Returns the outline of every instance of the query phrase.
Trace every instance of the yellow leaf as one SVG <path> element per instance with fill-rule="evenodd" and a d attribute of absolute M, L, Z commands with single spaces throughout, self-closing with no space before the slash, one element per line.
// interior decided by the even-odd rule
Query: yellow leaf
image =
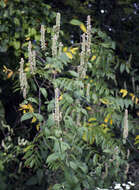
<path fill-rule="evenodd" d="M 27 36 L 26 41 L 29 41 L 30 39 L 30 37 L 28 37 Z"/>
<path fill-rule="evenodd" d="M 127 95 L 128 91 L 126 89 L 122 89 L 121 88 L 120 93 L 122 93 L 122 97 L 125 97 Z"/>
<path fill-rule="evenodd" d="M 39 131 L 40 127 L 40 123 L 39 122 L 36 126 L 37 131 Z"/>
<path fill-rule="evenodd" d="M 4 65 L 3 66 L 3 72 L 7 73 L 8 72 L 8 68 Z"/>
<path fill-rule="evenodd" d="M 93 144 L 95 139 L 95 138 L 92 134 L 91 132 L 92 128 L 88 128 L 88 131 L 84 132 L 83 137 L 82 135 L 82 139 L 86 142 L 90 144 Z"/>
<path fill-rule="evenodd" d="M 91 110 L 91 107 L 89 106 L 85 108 L 88 110 Z"/>
<path fill-rule="evenodd" d="M 88 79 L 88 76 L 86 74 L 85 79 Z"/>
<path fill-rule="evenodd" d="M 26 110 L 23 110 L 24 115 L 26 112 L 27 114 Z"/>
<path fill-rule="evenodd" d="M 59 100 L 59 101 L 63 99 L 63 96 L 61 95 L 58 100 Z"/>
<path fill-rule="evenodd" d="M 13 74 L 13 72 L 14 71 L 10 70 L 7 76 L 8 80 Z"/>
<path fill-rule="evenodd" d="M 92 81 L 94 80 L 90 80 L 90 83 L 94 82 Z"/>
<path fill-rule="evenodd" d="M 80 24 L 80 28 L 85 34 L 87 31 L 87 30 L 84 24 L 82 24 L 84 23 Z"/>
<path fill-rule="evenodd" d="M 29 72 L 30 71 L 30 67 L 25 67 L 24 71 L 27 72 Z"/>
<path fill-rule="evenodd" d="M 73 56 L 72 57 L 72 53 L 68 52 L 66 52 L 66 54 L 71 60 Z"/>
<path fill-rule="evenodd" d="M 100 103 L 101 101 L 102 103 L 107 105 L 108 103 L 109 105 L 109 101 L 108 100 L 103 98 L 104 99 L 100 99 Z"/>
<path fill-rule="evenodd" d="M 112 118 L 110 121 L 110 125 L 114 124 L 113 123 Z"/>
<path fill-rule="evenodd" d="M 107 125 L 103 123 L 104 124 L 99 125 L 102 127 L 107 127 Z"/>
<path fill-rule="evenodd" d="M 106 128 L 103 129 L 103 132 L 106 134 L 109 130 L 110 129 L 106 127 Z"/>
<path fill-rule="evenodd" d="M 130 93 L 128 94 L 132 97 L 132 101 L 134 101 L 135 97 L 136 96 L 132 93 Z"/>
<path fill-rule="evenodd" d="M 29 112 L 32 112 L 30 113 L 34 112 L 34 110 L 31 104 L 26 105 L 28 106 Z"/>
<path fill-rule="evenodd" d="M 96 118 L 92 118 L 94 117 L 90 118 L 89 118 L 88 122 L 95 121 L 96 121 Z"/>
<path fill-rule="evenodd" d="M 63 50 L 63 52 L 67 52 L 68 48 L 66 47 L 64 47 Z"/>
<path fill-rule="evenodd" d="M 93 57 L 92 55 L 91 61 L 94 61 L 96 58 L 95 54 Z"/>
<path fill-rule="evenodd" d="M 28 109 L 28 105 L 24 104 L 20 104 L 20 109 L 18 110 L 23 110 Z"/>
<path fill-rule="evenodd" d="M 33 117 L 32 121 L 31 122 L 31 123 L 35 123 L 37 121 L 36 117 Z"/>
<path fill-rule="evenodd" d="M 26 147 L 26 149 L 25 147 L 23 151 L 26 152 L 30 149 L 33 148 L 33 145 L 30 145 Z"/>
<path fill-rule="evenodd" d="M 107 116 L 104 120 L 105 123 L 108 123 L 108 119 Z"/>
<path fill-rule="evenodd" d="M 76 51 L 79 49 L 77 48 L 71 48 L 70 50 L 72 54 L 76 54 Z"/>
<path fill-rule="evenodd" d="M 136 97 L 135 102 L 137 105 L 139 100 L 139 99 Z"/>
<path fill-rule="evenodd" d="M 139 140 L 139 135 L 137 135 L 135 139 L 135 140 Z"/>

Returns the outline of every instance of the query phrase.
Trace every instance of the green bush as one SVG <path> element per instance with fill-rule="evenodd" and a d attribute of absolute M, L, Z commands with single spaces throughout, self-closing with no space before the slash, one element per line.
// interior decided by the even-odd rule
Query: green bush
<path fill-rule="evenodd" d="M 117 88 L 116 71 L 118 60 L 114 54 L 115 44 L 107 35 L 96 28 L 91 29 L 90 17 L 87 18 L 87 29 L 83 26 L 84 33 L 81 37 L 81 41 L 79 45 L 73 45 L 70 47 L 63 47 L 63 44 L 59 41 L 60 29 L 60 14 L 58 13 L 56 19 L 56 24 L 53 28 L 51 35 L 52 40 L 51 47 L 46 47 L 45 38 L 45 28 L 43 24 L 41 27 L 41 47 L 33 44 L 29 40 L 28 51 L 28 61 L 26 57 L 20 61 L 19 78 L 20 89 L 23 94 L 24 100 L 20 106 L 20 111 L 24 113 L 21 118 L 22 125 L 26 124 L 25 132 L 18 137 L 14 143 L 11 137 L 14 135 L 9 128 L 9 139 L 5 136 L 3 147 L 4 151 L 8 150 L 7 160 L 3 159 L 2 164 L 7 170 L 13 167 L 10 165 L 14 162 L 16 169 L 9 177 L 11 185 L 17 189 L 27 189 L 32 187 L 35 189 L 46 189 L 59 190 L 63 189 L 70 190 L 80 190 L 84 189 L 91 190 L 97 187 L 108 187 L 112 185 L 114 181 L 125 181 L 129 166 L 128 161 L 130 154 L 127 144 L 128 135 L 135 136 L 137 128 L 128 112 L 129 107 L 133 107 L 134 103 L 127 95 L 129 93 L 124 88 L 119 92 Z M 7 149 L 9 140 L 11 147 Z M 13 181 L 18 181 L 14 186 Z M 5 167 L 7 163 L 9 168 Z M 26 171 L 29 171 L 26 177 Z M 13 156 L 16 160 L 12 160 Z"/>

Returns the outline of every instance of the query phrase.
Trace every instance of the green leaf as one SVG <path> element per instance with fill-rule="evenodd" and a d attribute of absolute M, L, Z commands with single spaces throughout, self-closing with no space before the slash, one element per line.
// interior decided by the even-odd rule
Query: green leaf
<path fill-rule="evenodd" d="M 40 122 L 43 121 L 43 116 L 41 114 L 35 113 L 33 114 Z"/>
<path fill-rule="evenodd" d="M 54 162 L 55 161 L 59 158 L 59 153 L 54 153 L 50 155 L 49 155 L 46 161 L 46 163 Z"/>
<path fill-rule="evenodd" d="M 38 101 L 34 98 L 31 97 L 27 99 L 29 101 L 33 103 L 39 104 L 38 103 Z"/>
<path fill-rule="evenodd" d="M 44 97 L 45 98 L 47 98 L 47 92 L 45 88 L 40 88 L 40 90 L 42 94 Z"/>
<path fill-rule="evenodd" d="M 31 113 L 25 113 L 21 118 L 21 122 L 32 118 L 33 116 L 33 114 Z"/>
<path fill-rule="evenodd" d="M 79 77 L 79 74 L 77 72 L 73 71 L 69 71 L 70 74 L 75 77 Z"/>
<path fill-rule="evenodd" d="M 125 69 L 125 64 L 121 64 L 120 67 L 120 71 L 122 74 Z"/>
<path fill-rule="evenodd" d="M 75 25 L 81 26 L 80 25 L 82 24 L 82 22 L 76 19 L 72 19 L 70 22 L 70 24 Z"/>
<path fill-rule="evenodd" d="M 38 183 L 37 178 L 36 176 L 32 176 L 26 183 L 26 185 L 36 185 Z"/>
<path fill-rule="evenodd" d="M 77 165 L 75 162 L 71 161 L 70 162 L 69 164 L 70 166 L 73 170 L 76 170 L 78 166 Z"/>

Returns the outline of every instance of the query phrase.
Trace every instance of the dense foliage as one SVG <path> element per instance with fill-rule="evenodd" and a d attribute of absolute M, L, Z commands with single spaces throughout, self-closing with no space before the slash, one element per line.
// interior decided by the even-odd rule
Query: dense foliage
<path fill-rule="evenodd" d="M 38 189 L 60 189 L 91 190 L 97 187 L 107 187 L 114 186 L 114 182 L 125 182 L 129 179 L 135 182 L 137 187 L 137 180 L 136 175 L 131 174 L 132 170 L 130 163 L 135 163 L 136 167 L 138 150 L 139 136 L 137 135 L 138 125 L 138 85 L 137 66 L 133 67 L 132 63 L 136 55 L 127 53 L 125 58 L 117 55 L 116 43 L 104 32 L 101 31 L 97 24 L 91 28 L 90 23 L 90 17 L 88 17 L 87 26 L 77 17 L 70 19 L 70 24 L 60 30 L 60 14 L 56 14 L 52 11 L 50 6 L 42 2 L 37 6 L 38 1 L 33 1 L 30 6 L 35 8 L 31 11 L 28 1 L 15 0 L 11 2 L 7 1 L 0 1 L 2 9 L 0 21 L 3 29 L 0 30 L 1 46 L 1 55 L 7 55 L 2 57 L 2 63 L 1 100 L 1 115 L 0 132 L 1 136 L 0 143 L 0 171 L 1 187 L 3 190 L 18 189 L 22 190 L 31 188 Z M 11 99 L 14 103 L 14 109 L 10 107 Z M 132 167 L 137 174 L 139 168 Z M 52 27 L 56 16 L 56 26 Z M 65 16 L 62 20 L 63 25 L 66 21 Z M 77 31 L 77 27 L 79 32 L 74 35 L 73 31 Z M 20 57 L 22 57 L 20 63 L 20 67 L 18 62 Z M 72 35 L 69 28 L 73 28 Z M 89 1 L 85 6 L 90 6 Z M 68 29 L 67 34 L 63 33 Z M 70 39 L 70 35 L 75 38 Z M 24 15 L 20 15 L 22 11 Z M 4 110 L 2 106 L 8 110 Z M 79 9 L 79 14 L 82 9 Z"/>

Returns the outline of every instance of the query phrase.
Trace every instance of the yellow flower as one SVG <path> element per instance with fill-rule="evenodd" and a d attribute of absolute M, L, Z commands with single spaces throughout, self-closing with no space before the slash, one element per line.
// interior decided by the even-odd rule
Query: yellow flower
<path fill-rule="evenodd" d="M 91 61 L 94 61 L 96 58 L 95 54 L 93 57 L 92 55 Z"/>
<path fill-rule="evenodd" d="M 88 79 L 88 76 L 86 74 L 85 79 Z"/>
<path fill-rule="evenodd" d="M 90 80 L 90 83 L 94 82 L 92 81 L 94 80 Z"/>
<path fill-rule="evenodd" d="M 122 97 L 125 97 L 127 95 L 128 91 L 126 89 L 122 89 L 121 88 L 120 93 L 122 93 Z"/>
<path fill-rule="evenodd" d="M 85 34 L 87 31 L 87 30 L 84 24 L 82 24 L 84 23 L 80 24 L 80 28 Z"/>

